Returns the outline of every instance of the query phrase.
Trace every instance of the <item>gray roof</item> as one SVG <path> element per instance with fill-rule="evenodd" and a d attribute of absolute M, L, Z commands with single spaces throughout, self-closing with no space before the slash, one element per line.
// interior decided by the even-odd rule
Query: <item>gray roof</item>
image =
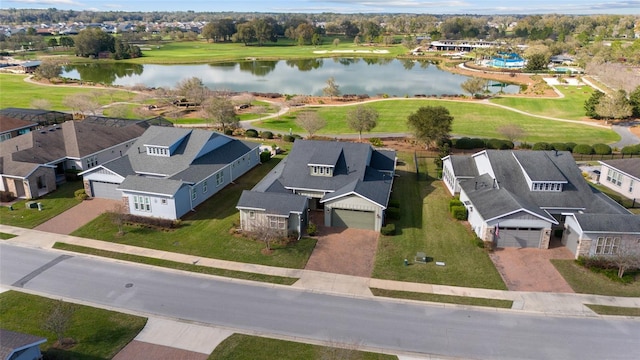
<path fill-rule="evenodd" d="M 485 150 L 497 182 L 495 184 L 490 175 L 486 174 L 463 181 L 459 184 L 485 219 L 491 219 L 514 211 L 521 208 L 550 220 L 549 215 L 544 209 L 559 208 L 579 209 L 585 213 L 600 214 L 628 214 L 628 211 L 593 188 L 584 179 L 580 170 L 569 152 L 539 151 L 513 151 Z M 540 167 L 535 169 L 530 169 L 530 175 L 537 179 L 546 179 L 550 181 L 564 179 L 563 190 L 559 192 L 551 191 L 531 191 L 524 175 L 523 168 L 520 163 L 530 163 Z M 458 161 L 458 164 L 467 164 L 475 169 L 475 162 Z M 472 173 L 474 169 L 462 169 L 463 173 Z M 516 155 L 520 162 L 516 161 Z"/>
<path fill-rule="evenodd" d="M 630 158 L 626 159 L 606 160 L 599 161 L 604 164 L 610 167 L 618 170 L 636 178 L 636 179 L 640 179 L 640 158 Z"/>
<path fill-rule="evenodd" d="M 163 146 L 169 147 L 175 144 L 181 140 L 193 131 L 191 129 L 183 128 L 177 128 L 172 131 L 164 131 L 156 132 L 153 137 L 147 135 L 144 140 L 145 140 L 144 145 Z"/>
<path fill-rule="evenodd" d="M 45 338 L 28 334 L 20 333 L 3 329 L 0 329 L 0 359 L 7 359 L 15 352 L 45 343 L 48 340 Z"/>
<path fill-rule="evenodd" d="M 306 197 L 289 193 L 283 193 L 261 192 L 244 190 L 243 191 L 236 207 L 240 209 L 251 209 L 262 210 L 270 214 L 287 216 L 292 212 L 302 213 L 305 209 L 307 205 L 307 199 Z"/>
<path fill-rule="evenodd" d="M 387 181 L 383 181 L 383 173 L 394 171 L 395 161 L 395 152 L 387 150 L 379 151 L 373 148 L 369 144 L 348 142 L 300 140 L 296 140 L 278 179 L 283 186 L 290 189 L 310 189 L 331 192 L 338 191 L 359 181 L 358 186 L 354 189 L 361 195 L 385 207 L 387 206 L 392 180 L 387 173 Z M 331 161 L 335 160 L 335 164 L 333 176 L 311 176 L 308 165 L 320 159 L 323 154 L 329 154 Z M 336 159 L 335 154 L 339 150 L 339 155 Z"/>
<path fill-rule="evenodd" d="M 635 233 L 640 234 L 640 216 L 632 214 L 575 214 L 575 217 L 583 231 L 584 232 L 611 232 L 613 230 L 618 233 Z"/>
<path fill-rule="evenodd" d="M 187 184 L 183 181 L 166 179 L 145 177 L 144 176 L 128 175 L 125 179 L 118 187 L 118 189 L 123 190 L 135 191 L 139 192 L 160 194 L 170 196 L 172 196 L 183 186 Z"/>
<path fill-rule="evenodd" d="M 453 169 L 456 176 L 467 177 L 474 177 L 479 175 L 476 167 L 472 157 L 468 155 L 450 155 L 451 164 Z"/>

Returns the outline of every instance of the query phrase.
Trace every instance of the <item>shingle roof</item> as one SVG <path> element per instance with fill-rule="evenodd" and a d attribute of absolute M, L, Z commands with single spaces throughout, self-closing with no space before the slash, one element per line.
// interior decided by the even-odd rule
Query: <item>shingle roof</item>
<path fill-rule="evenodd" d="M 456 176 L 467 177 L 473 177 L 478 176 L 478 171 L 476 167 L 472 157 L 468 155 L 450 155 L 451 164 L 453 169 Z"/>
<path fill-rule="evenodd" d="M 132 175 L 128 175 L 125 179 L 117 188 L 121 190 L 125 190 L 159 194 L 172 196 L 183 186 L 188 183 L 179 180 L 163 179 Z"/>
<path fill-rule="evenodd" d="M 640 234 L 640 216 L 632 214 L 575 214 L 575 217 L 581 228 L 584 232 L 604 232 L 611 233 L 613 228 L 615 232 L 626 233 L 636 233 Z"/>
<path fill-rule="evenodd" d="M 11 117 L 0 115 L 0 133 L 3 133 L 35 126 L 38 124 L 28 120 L 19 119 Z"/>
<path fill-rule="evenodd" d="M 640 179 L 640 158 L 631 158 L 627 159 L 604 160 L 600 161 L 600 162 L 605 164 L 610 167 L 618 170 L 636 178 L 636 179 Z"/>
<path fill-rule="evenodd" d="M 562 182 L 566 182 L 567 180 L 561 171 L 557 167 L 557 166 L 550 158 L 550 153 L 539 151 L 516 151 L 512 153 L 515 158 L 524 171 L 529 177 L 533 181 Z M 552 156 L 561 156 L 558 152 L 552 153 Z"/>
<path fill-rule="evenodd" d="M 307 204 L 307 198 L 303 196 L 288 193 L 261 192 L 244 190 L 243 191 L 236 207 L 238 208 L 262 210 L 270 214 L 287 216 L 292 212 L 303 212 Z"/>
<path fill-rule="evenodd" d="M 15 332 L 3 329 L 0 329 L 0 360 L 8 359 L 14 352 L 18 351 L 45 343 L 48 339 L 32 335 Z"/>

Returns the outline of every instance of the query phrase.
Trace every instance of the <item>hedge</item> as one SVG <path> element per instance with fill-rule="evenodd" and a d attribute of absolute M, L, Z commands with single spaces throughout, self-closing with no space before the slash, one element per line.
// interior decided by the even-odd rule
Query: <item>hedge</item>
<path fill-rule="evenodd" d="M 380 231 L 382 235 L 389 236 L 394 235 L 395 233 L 395 224 L 391 223 L 382 227 Z"/>
<path fill-rule="evenodd" d="M 596 155 L 608 155 L 612 153 L 612 148 L 608 145 L 600 143 L 598 143 L 593 145 L 593 149 Z"/>
<path fill-rule="evenodd" d="M 466 220 L 467 218 L 467 211 L 465 207 L 461 205 L 462 206 L 455 206 L 451 208 L 451 212 L 454 218 L 458 220 Z"/>
<path fill-rule="evenodd" d="M 260 162 L 263 163 L 264 163 L 270 160 L 271 158 L 271 152 L 269 151 L 264 151 L 260 153 Z"/>
<path fill-rule="evenodd" d="M 452 211 L 453 207 L 459 206 L 463 206 L 463 202 L 456 198 L 453 199 L 451 199 L 449 203 L 449 210 Z"/>
<path fill-rule="evenodd" d="M 532 148 L 534 150 L 554 150 L 552 145 L 546 142 L 537 142 L 539 143 L 535 143 Z"/>
<path fill-rule="evenodd" d="M 586 155 L 590 155 L 594 153 L 594 151 L 593 147 L 587 144 L 579 144 L 575 146 L 573 150 L 573 153 Z"/>
<path fill-rule="evenodd" d="M 260 135 L 261 138 L 266 139 L 273 139 L 274 136 L 272 132 L 270 131 L 263 131 Z"/>

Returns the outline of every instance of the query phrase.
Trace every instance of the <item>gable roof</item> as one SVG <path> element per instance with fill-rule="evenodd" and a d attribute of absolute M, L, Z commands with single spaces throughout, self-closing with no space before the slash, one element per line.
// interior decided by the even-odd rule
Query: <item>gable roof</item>
<path fill-rule="evenodd" d="M 615 233 L 629 233 L 640 234 L 640 216 L 633 214 L 574 214 L 575 218 L 583 232 L 602 232 L 611 233 L 613 228 Z"/>
<path fill-rule="evenodd" d="M 37 126 L 38 124 L 35 122 L 27 120 L 19 119 L 2 115 L 0 115 L 0 133 L 5 133 L 9 132 Z"/>
<path fill-rule="evenodd" d="M 15 353 L 22 350 L 45 343 L 48 339 L 32 335 L 15 332 L 3 329 L 0 329 L 0 359 L 8 359 Z"/>
<path fill-rule="evenodd" d="M 630 158 L 626 159 L 604 160 L 603 159 L 600 163 L 624 173 L 640 181 L 640 158 Z"/>
<path fill-rule="evenodd" d="M 287 193 L 261 192 L 244 190 L 241 195 L 236 208 L 250 210 L 252 209 L 264 211 L 269 214 L 288 216 L 291 212 L 298 213 L 302 213 L 305 209 L 307 205 L 307 198 L 303 196 Z"/>
<path fill-rule="evenodd" d="M 474 177 L 479 175 L 476 167 L 472 157 L 468 155 L 450 155 L 449 158 L 450 158 L 452 167 L 456 176 L 465 177 Z"/>

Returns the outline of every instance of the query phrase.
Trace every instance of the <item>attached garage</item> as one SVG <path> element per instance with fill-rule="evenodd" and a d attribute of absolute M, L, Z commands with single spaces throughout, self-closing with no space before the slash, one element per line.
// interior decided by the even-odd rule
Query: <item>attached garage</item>
<path fill-rule="evenodd" d="M 100 198 L 104 198 L 118 200 L 122 199 L 122 192 L 117 189 L 120 184 L 116 183 L 103 182 L 99 181 L 91 181 L 91 189 L 93 197 Z"/>
<path fill-rule="evenodd" d="M 375 230 L 375 213 L 372 211 L 365 211 L 346 209 L 339 209 L 333 208 L 331 216 L 331 226 L 340 227 L 356 228 L 360 229 Z"/>
<path fill-rule="evenodd" d="M 496 238 L 496 247 L 506 248 L 504 247 L 529 248 L 539 248 L 543 229 L 535 228 L 499 228 Z"/>

